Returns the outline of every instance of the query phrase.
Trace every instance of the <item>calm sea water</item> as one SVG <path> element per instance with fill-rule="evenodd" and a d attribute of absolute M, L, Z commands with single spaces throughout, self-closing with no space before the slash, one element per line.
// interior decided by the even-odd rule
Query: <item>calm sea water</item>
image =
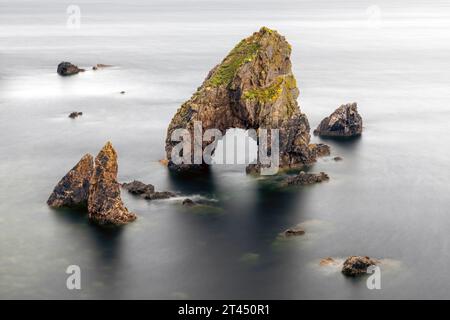
<path fill-rule="evenodd" d="M 369 299 L 388 298 L 450 298 L 450 276 L 446 271 L 450 263 L 449 127 L 450 9 L 448 1 L 236 1 L 75 1 L 81 10 L 81 29 L 68 29 L 66 9 L 74 1 L 0 1 L 0 248 L 0 298 L 149 298 L 153 299 L 202 298 L 320 298 Z M 211 176 L 190 180 L 174 179 L 158 161 L 163 158 L 166 127 L 179 105 L 189 98 L 208 72 L 238 41 L 265 25 L 285 35 L 293 47 L 292 60 L 300 91 L 299 104 L 308 117 L 312 127 L 342 103 L 357 101 L 365 124 L 362 138 L 348 142 L 324 141 L 332 147 L 332 156 L 342 156 L 341 163 L 323 157 L 310 170 L 327 172 L 331 178 L 329 182 L 289 191 L 276 189 L 269 182 L 245 176 L 243 167 L 214 167 Z M 138 221 L 119 229 L 101 229 L 88 223 L 83 212 L 49 209 L 45 202 L 57 181 L 87 152 L 95 154 L 108 139 L 112 141 L 119 155 L 119 181 L 138 179 L 155 185 L 158 190 L 177 190 L 191 197 L 215 198 L 218 208 L 199 212 L 181 207 L 181 199 L 148 202 L 121 193 L 127 207 L 139 215 Z M 330 256 L 341 260 L 349 255 L 366 255 L 383 259 L 381 290 L 368 290 L 364 279 L 347 279 L 335 268 L 319 267 L 319 259 Z M 115 67 L 62 79 L 55 73 L 58 62 L 66 60 L 87 68 L 97 63 L 111 64 Z M 65 269 L 72 264 L 82 267 L 82 290 L 67 291 Z M 307 235 L 288 241 L 277 240 L 278 233 L 299 223 L 303 224 Z M 73 121 L 66 116 L 72 111 L 83 111 L 83 116 Z"/>

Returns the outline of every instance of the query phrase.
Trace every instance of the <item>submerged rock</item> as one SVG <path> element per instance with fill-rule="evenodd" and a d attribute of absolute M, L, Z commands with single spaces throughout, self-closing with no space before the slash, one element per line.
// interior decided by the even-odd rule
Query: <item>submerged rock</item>
<path fill-rule="evenodd" d="M 379 263 L 379 261 L 375 259 L 373 259 L 367 256 L 349 256 L 345 261 L 342 268 L 342 273 L 347 276 L 356 276 L 360 275 L 367 274 L 367 270 L 369 266 L 375 265 Z"/>
<path fill-rule="evenodd" d="M 357 103 L 350 103 L 348 104 L 342 105 L 338 108 L 329 116 L 322 120 L 318 127 L 314 130 L 314 134 L 317 135 L 327 137 L 349 137 L 361 135 L 362 131 L 362 118 L 359 114 L 357 110 Z"/>
<path fill-rule="evenodd" d="M 141 196 L 143 198 L 149 200 L 167 199 L 176 196 L 176 194 L 172 192 L 168 191 L 157 192 L 152 184 L 145 184 L 140 181 L 134 180 L 133 182 L 127 183 L 122 183 L 122 187 L 132 194 Z"/>
<path fill-rule="evenodd" d="M 90 181 L 88 204 L 89 218 L 95 222 L 101 224 L 111 224 L 118 225 L 127 223 L 136 219 L 136 215 L 128 211 L 121 200 L 120 193 L 120 186 L 117 180 L 118 165 L 117 162 L 117 155 L 111 143 L 107 142 L 95 159 L 95 168 L 94 173 Z"/>
<path fill-rule="evenodd" d="M 193 206 L 197 204 L 192 200 L 188 198 L 187 197 L 184 201 L 183 199 L 182 205 L 185 206 Z"/>
<path fill-rule="evenodd" d="M 58 65 L 57 69 L 57 73 L 62 76 L 67 76 L 76 74 L 80 72 L 84 72 L 86 70 L 79 68 L 78 67 L 78 66 L 71 64 L 73 63 L 67 62 L 62 62 Z"/>
<path fill-rule="evenodd" d="M 306 173 L 302 171 L 299 174 L 285 179 L 284 182 L 285 185 L 307 185 L 324 181 L 329 180 L 329 176 L 325 173 L 324 172 L 316 173 Z"/>
<path fill-rule="evenodd" d="M 94 170 L 93 159 L 92 155 L 86 154 L 81 159 L 60 181 L 55 187 L 47 202 L 48 205 L 55 208 L 66 206 L 66 207 L 87 206 L 90 180 Z"/>
<path fill-rule="evenodd" d="M 68 117 L 74 119 L 78 117 L 83 115 L 83 113 L 81 112 L 71 112 Z"/>
<path fill-rule="evenodd" d="M 341 161 L 344 159 L 342 157 L 338 156 L 337 156 L 332 159 L 335 161 Z"/>
<path fill-rule="evenodd" d="M 113 65 L 101 64 L 97 64 L 92 67 L 93 70 L 97 70 L 101 68 L 113 67 L 111 66 Z"/>
<path fill-rule="evenodd" d="M 289 237 L 303 235 L 305 234 L 305 231 L 301 228 L 297 226 L 296 227 L 290 228 L 284 231 L 282 234 L 285 237 Z"/>
<path fill-rule="evenodd" d="M 276 31 L 263 27 L 257 32 L 237 44 L 230 52 L 221 63 L 212 69 L 202 84 L 188 101 L 179 108 L 170 123 L 167 132 L 165 149 L 169 169 L 176 171 L 192 171 L 208 165 L 204 164 L 175 164 L 172 160 L 172 149 L 179 143 L 172 140 L 172 134 L 176 129 L 185 128 L 193 135 L 195 121 L 200 121 L 203 132 L 208 129 L 218 129 L 223 135 L 228 128 L 255 129 L 279 129 L 279 150 L 281 167 L 298 167 L 315 161 L 317 154 L 309 148 L 310 136 L 310 127 L 306 115 L 301 112 L 297 103 L 299 92 L 295 78 L 292 72 L 290 59 L 291 47 L 284 37 Z M 204 141 L 202 147 L 205 148 L 211 141 Z M 216 147 L 218 141 L 214 141 L 212 150 Z M 192 154 L 191 163 L 194 163 Z"/>
<path fill-rule="evenodd" d="M 338 265 L 339 263 L 337 261 L 330 257 L 326 257 L 328 258 L 324 258 L 320 260 L 319 265 L 322 266 Z"/>

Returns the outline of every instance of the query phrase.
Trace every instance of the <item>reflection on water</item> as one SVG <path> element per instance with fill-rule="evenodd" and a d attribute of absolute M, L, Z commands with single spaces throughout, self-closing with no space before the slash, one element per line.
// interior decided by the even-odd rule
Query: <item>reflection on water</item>
<path fill-rule="evenodd" d="M 383 17 L 380 30 L 366 27 L 366 3 L 349 0 L 344 5 L 328 0 L 311 2 L 273 1 L 158 1 L 146 2 L 138 0 L 115 5 L 78 1 L 83 13 L 81 30 L 66 30 L 63 5 L 41 0 L 30 3 L 0 3 L 0 98 L 2 138 L 0 144 L 0 298 L 102 298 L 192 298 L 449 298 L 449 276 L 442 272 L 450 262 L 449 214 L 448 150 L 449 80 L 443 70 L 448 70 L 450 11 L 444 3 L 431 7 L 424 1 L 377 2 Z M 332 153 L 306 170 L 313 172 L 325 171 L 331 178 L 325 183 L 295 188 L 280 188 L 281 177 L 246 177 L 245 166 L 214 166 L 208 174 L 183 177 L 169 173 L 158 161 L 163 158 L 166 127 L 177 108 L 189 97 L 210 70 L 236 42 L 264 25 L 277 29 L 291 42 L 293 67 L 300 89 L 299 103 L 313 128 L 343 102 L 356 101 L 365 123 L 362 137 L 347 141 L 312 138 L 313 142 L 329 143 Z M 108 139 L 112 141 L 119 155 L 119 182 L 138 180 L 155 185 L 156 190 L 175 190 L 183 196 L 172 200 L 149 201 L 121 192 L 126 206 L 138 214 L 139 219 L 123 228 L 100 228 L 89 223 L 84 210 L 52 210 L 44 204 L 55 184 L 86 153 L 96 154 Z M 382 269 L 382 290 L 367 290 L 364 279 L 347 279 L 338 272 L 325 272 L 318 264 L 321 258 L 332 256 L 341 259 L 349 255 L 367 255 L 388 261 Z M 63 78 L 56 75 L 56 65 L 66 59 L 88 69 L 96 63 L 111 64 L 115 67 Z M 82 291 L 68 291 L 65 286 L 67 266 L 74 264 L 81 266 Z M 306 235 L 280 241 L 279 233 L 301 223 Z M 202 207 L 188 208 L 180 204 L 185 197 L 215 200 Z M 67 117 L 71 111 L 81 111 L 84 115 L 74 120 Z M 343 161 L 334 161 L 333 156 L 341 156 Z"/>

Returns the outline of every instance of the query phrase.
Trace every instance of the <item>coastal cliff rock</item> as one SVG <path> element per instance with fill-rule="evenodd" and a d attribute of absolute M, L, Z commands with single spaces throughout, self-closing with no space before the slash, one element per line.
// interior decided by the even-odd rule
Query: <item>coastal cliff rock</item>
<path fill-rule="evenodd" d="M 349 137 L 361 135 L 362 131 L 362 118 L 359 114 L 357 110 L 357 103 L 350 103 L 348 104 L 342 105 L 338 108 L 329 116 L 322 120 L 318 127 L 314 130 L 314 134 L 325 137 Z"/>
<path fill-rule="evenodd" d="M 73 63 L 67 62 L 62 62 L 58 65 L 57 69 L 57 73 L 62 76 L 67 76 L 76 74 L 80 72 L 84 72 L 86 70 L 79 68 L 78 67 L 78 66 L 71 64 Z"/>
<path fill-rule="evenodd" d="M 329 180 L 329 176 L 325 173 L 324 172 L 316 173 L 306 173 L 302 171 L 299 174 L 291 177 L 286 178 L 283 183 L 285 185 L 307 185 Z"/>
<path fill-rule="evenodd" d="M 356 276 L 360 275 L 367 274 L 367 270 L 369 266 L 376 265 L 380 262 L 379 261 L 366 256 L 349 256 L 345 261 L 342 268 L 342 272 L 344 275 L 351 276 Z"/>
<path fill-rule="evenodd" d="M 132 213 L 124 206 L 120 196 L 120 186 L 117 180 L 118 165 L 117 162 L 117 155 L 111 143 L 107 142 L 95 159 L 95 169 L 90 181 L 88 205 L 89 218 L 94 221 L 100 224 L 113 224 L 118 225 L 127 223 L 136 219 L 136 215 Z"/>
<path fill-rule="evenodd" d="M 179 108 L 169 124 L 166 140 L 166 156 L 169 161 L 168 167 L 177 171 L 181 171 L 207 167 L 206 163 L 198 164 L 175 164 L 171 158 L 172 149 L 178 142 L 172 141 L 171 136 L 174 130 L 180 128 L 188 129 L 193 138 L 194 121 L 201 121 L 202 130 L 217 129 L 224 135 L 227 128 L 256 129 L 279 129 L 280 147 L 280 167 L 295 167 L 314 162 L 317 156 L 313 149 L 309 147 L 310 135 L 310 127 L 306 115 L 301 112 L 297 103 L 299 92 L 295 78 L 292 72 L 290 59 L 291 47 L 284 37 L 276 31 L 263 27 L 248 38 L 244 39 L 235 46 L 221 63 L 212 69 L 202 84 L 188 101 Z M 202 148 L 207 145 L 212 141 L 204 141 Z"/>
<path fill-rule="evenodd" d="M 62 207 L 70 207 L 81 206 L 79 207 L 87 206 L 90 179 L 93 173 L 94 167 L 93 162 L 93 158 L 90 154 L 86 154 L 81 159 L 60 181 L 55 187 L 47 202 L 48 205 L 55 208 Z"/>

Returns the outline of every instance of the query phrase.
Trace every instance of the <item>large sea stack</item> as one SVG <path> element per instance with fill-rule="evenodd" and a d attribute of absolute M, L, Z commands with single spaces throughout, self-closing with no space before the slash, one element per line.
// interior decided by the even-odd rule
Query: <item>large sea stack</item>
<path fill-rule="evenodd" d="M 88 196 L 90 180 L 94 169 L 93 158 L 90 154 L 86 154 L 81 159 L 60 181 L 55 187 L 47 202 L 48 205 L 55 208 L 62 207 L 87 207 Z"/>
<path fill-rule="evenodd" d="M 117 162 L 117 155 L 111 143 L 107 142 L 95 159 L 95 166 L 94 173 L 90 181 L 88 205 L 89 218 L 94 221 L 100 224 L 113 224 L 118 225 L 127 223 L 136 219 L 136 215 L 128 211 L 121 200 L 120 191 L 120 186 L 117 180 L 118 165 Z"/>
<path fill-rule="evenodd" d="M 219 65 L 212 69 L 202 84 L 188 101 L 179 108 L 170 123 L 167 132 L 166 145 L 165 149 L 169 168 L 179 171 L 190 170 L 208 165 L 176 164 L 171 161 L 172 148 L 178 143 L 171 140 L 172 133 L 175 129 L 182 128 L 189 129 L 193 138 L 194 121 L 201 121 L 203 132 L 208 129 L 219 129 L 223 135 L 228 128 L 255 129 L 280 129 L 280 167 L 295 167 L 314 162 L 317 154 L 314 147 L 309 145 L 310 137 L 310 128 L 306 115 L 301 112 L 297 103 L 297 98 L 299 94 L 295 78 L 292 72 L 290 59 L 291 47 L 284 37 L 276 31 L 264 27 L 257 32 L 237 44 Z M 203 142 L 203 148 L 211 142 Z"/>
<path fill-rule="evenodd" d="M 329 116 L 322 120 L 318 127 L 314 130 L 314 134 L 325 137 L 350 137 L 357 136 L 361 135 L 362 131 L 362 118 L 358 112 L 357 107 L 357 102 L 342 105 L 338 108 Z"/>

